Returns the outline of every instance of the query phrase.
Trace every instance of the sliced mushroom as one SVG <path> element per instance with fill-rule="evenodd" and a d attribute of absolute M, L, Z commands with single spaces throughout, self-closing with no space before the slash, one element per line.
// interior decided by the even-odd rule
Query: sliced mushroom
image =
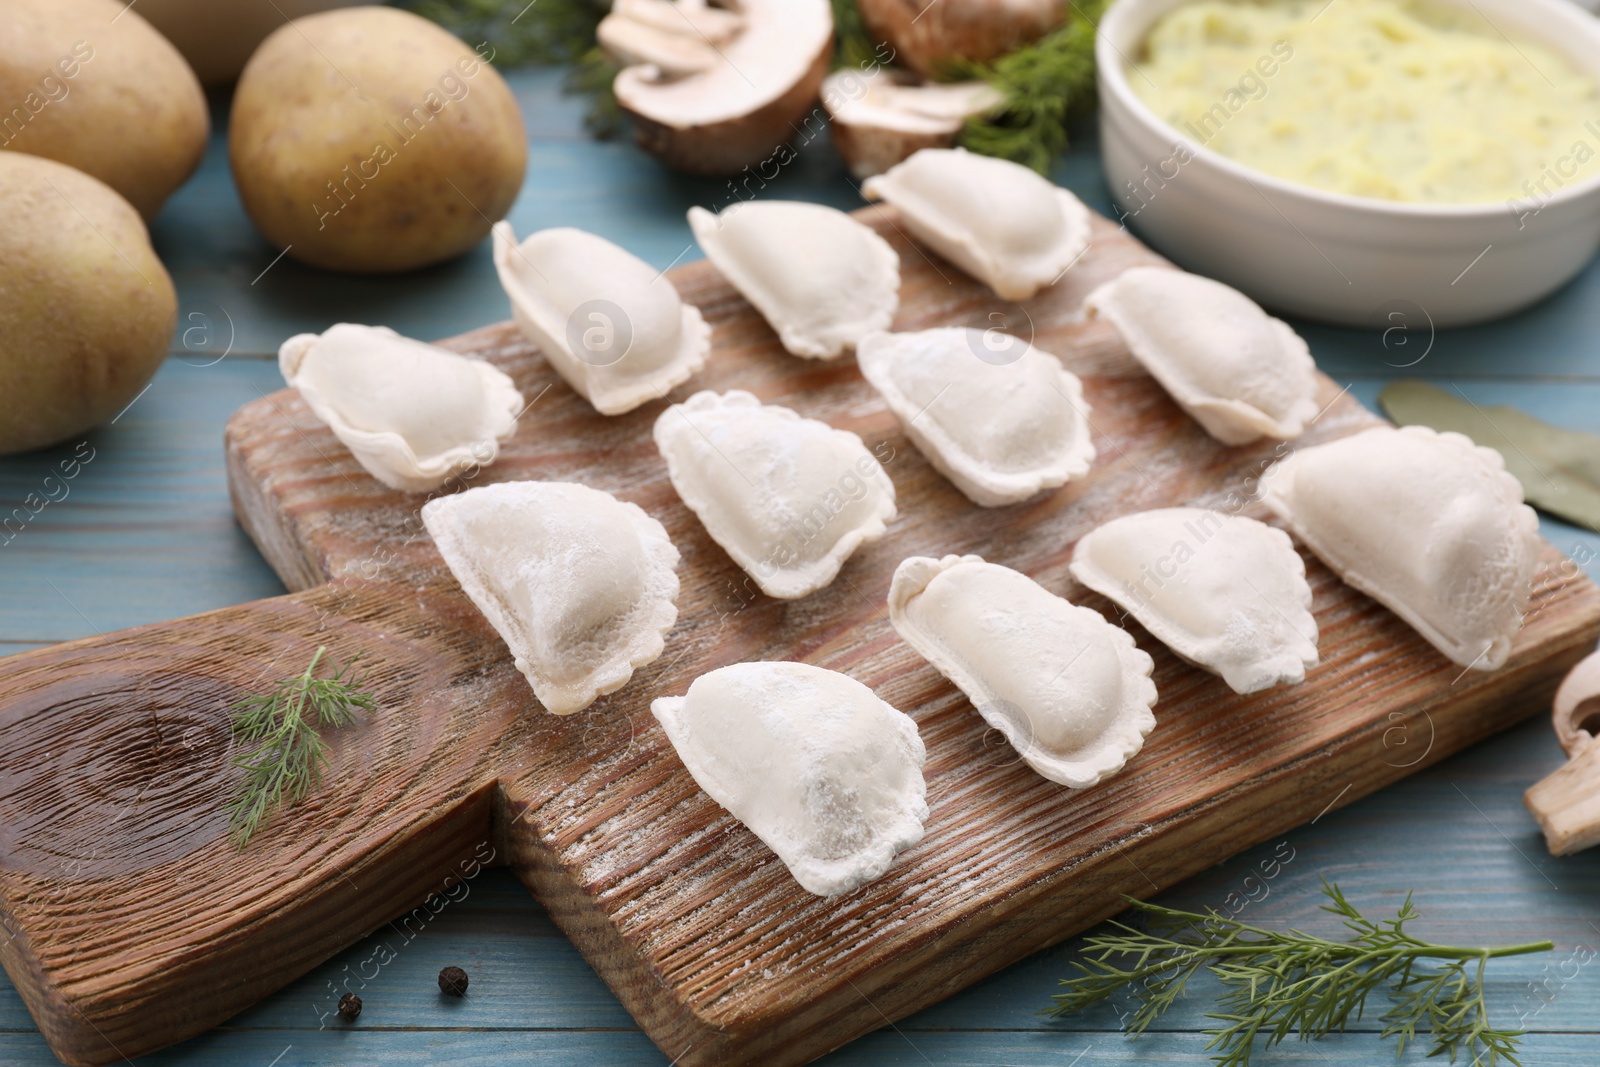
<path fill-rule="evenodd" d="M 597 40 L 617 62 L 624 66 L 653 65 L 663 78 L 677 78 L 708 70 L 720 61 L 718 46 L 726 43 L 743 30 L 744 19 L 735 12 L 707 6 L 700 0 L 618 0 L 610 14 L 597 27 Z"/>
<path fill-rule="evenodd" d="M 831 56 L 833 23 L 829 0 L 727 0 L 726 6 L 712 7 L 704 0 L 620 0 L 600 25 L 597 38 L 612 58 L 624 67 L 613 84 L 618 103 L 632 118 L 638 143 L 673 169 L 699 174 L 727 175 L 770 158 L 790 139 L 817 98 Z"/>
<path fill-rule="evenodd" d="M 980 81 L 938 84 L 919 84 L 913 79 L 880 66 L 865 71 L 846 69 L 834 72 L 823 84 L 823 103 L 830 116 L 834 142 L 855 178 L 862 180 L 880 174 L 924 148 L 952 148 L 966 120 L 997 105 L 1003 97 L 992 87 Z"/>
<path fill-rule="evenodd" d="M 1557 739 L 1569 758 L 1568 762 L 1527 789 L 1524 802 L 1544 832 L 1551 855 L 1568 855 L 1600 844 L 1600 745 L 1595 744 L 1596 726 L 1600 719 L 1600 652 L 1594 652 L 1577 664 L 1564 679 L 1554 698 L 1553 719 Z"/>
<path fill-rule="evenodd" d="M 743 16 L 736 11 L 711 6 L 703 0 L 615 0 L 611 14 L 667 32 L 683 35 L 686 29 L 713 45 L 725 43 L 741 32 L 745 24 Z"/>
<path fill-rule="evenodd" d="M 859 8 L 868 33 L 895 49 L 894 61 L 926 77 L 938 76 L 955 60 L 985 62 L 1007 54 L 1045 34 L 1063 21 L 1067 7 L 1066 0 L 859 0 Z"/>

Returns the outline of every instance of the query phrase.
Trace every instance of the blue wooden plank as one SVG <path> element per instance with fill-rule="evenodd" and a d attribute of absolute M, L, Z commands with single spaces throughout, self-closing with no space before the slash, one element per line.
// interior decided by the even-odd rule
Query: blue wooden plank
<path fill-rule="evenodd" d="M 1491 973 L 1496 1018 L 1530 1027 L 1532 1063 L 1562 1046 L 1546 1036 L 1600 1031 L 1600 971 L 1587 956 L 1600 947 L 1589 888 L 1600 878 L 1600 852 L 1558 859 L 1545 855 L 1535 827 L 1519 801 L 1524 785 L 1557 766 L 1562 758 L 1545 721 L 1534 721 L 1379 794 L 1330 813 L 1284 837 L 1210 869 L 1159 898 L 1177 908 L 1240 908 L 1240 918 L 1274 928 L 1291 926 L 1334 934 L 1333 922 L 1317 917 L 1319 880 L 1333 878 L 1371 915 L 1394 910 L 1406 888 L 1418 888 L 1424 915 L 1415 932 L 1446 943 L 1494 944 L 1548 937 L 1558 943 L 1555 953 L 1499 960 Z M 238 1063 L 260 1033 L 281 1035 L 284 1044 L 331 1021 L 327 1016 L 346 987 L 362 994 L 367 1006 L 354 1030 L 374 1034 L 400 1029 L 628 1031 L 633 1022 L 509 872 L 498 870 L 482 874 L 469 893 L 411 936 L 387 926 L 213 1033 L 149 1062 L 204 1063 L 221 1050 Z M 1039 1016 L 1077 949 L 1072 943 L 1041 953 L 897 1025 L 921 1047 L 924 1034 L 1038 1032 L 1052 1035 L 1102 1035 L 1117 1031 L 1125 1001 L 1052 1025 Z M 433 979 L 445 964 L 461 965 L 472 975 L 472 991 L 463 1004 L 440 999 Z M 1202 1029 L 1209 1000 L 1199 996 L 1178 1006 L 1164 1027 L 1175 1032 Z M 1414 760 L 1427 744 L 1426 723 L 1407 722 L 1391 747 L 1394 759 Z M 0 984 L 0 1031 L 28 1029 L 30 1023 L 9 985 Z M 1185 1064 L 1205 1061 L 1158 1035 L 1137 1048 Z M 852 1046 L 826 1063 L 875 1063 Z M 866 1046 L 875 1053 L 893 1051 L 881 1034 Z M 1370 1034 L 1378 1025 L 1371 1017 L 1354 1028 Z M 1328 787 L 1330 803 L 1340 798 L 1337 784 Z M 1377 1045 L 1344 1045 L 1351 1054 Z"/>
<path fill-rule="evenodd" d="M 1433 331 L 1426 317 L 1413 310 L 1388 326 L 1363 330 L 1345 329 L 1293 320 L 1295 326 L 1309 342 L 1321 368 L 1331 373 L 1415 377 L 1474 378 L 1516 377 L 1531 380 L 1594 380 L 1600 377 L 1600 261 L 1593 262 L 1571 282 L 1538 305 L 1499 321 L 1463 329 Z"/>
<path fill-rule="evenodd" d="M 0 548 L 0 653 L 271 595 L 281 588 L 231 520 L 221 462 L 220 431 L 229 412 L 279 383 L 269 357 L 286 335 L 342 320 L 379 322 L 431 339 L 503 319 L 507 312 L 483 246 L 452 264 L 396 278 L 349 278 L 278 262 L 242 214 L 217 137 L 200 172 L 157 220 L 153 235 L 178 284 L 183 315 L 174 355 L 147 394 L 116 424 L 88 436 L 95 457 L 62 488 L 61 467 L 77 446 L 0 461 L 0 517 L 36 494 L 57 495 Z M 1546 722 L 1534 722 L 1286 836 L 1295 857 L 1274 880 L 1260 881 L 1276 842 L 1210 869 L 1161 898 L 1179 907 L 1218 905 L 1264 891 L 1247 914 L 1265 924 L 1312 925 L 1320 876 L 1335 878 L 1366 908 L 1394 907 L 1403 888 L 1417 887 L 1426 911 L 1419 932 L 1442 939 L 1487 944 L 1547 936 L 1559 942 L 1556 954 L 1499 961 L 1492 991 L 1498 1011 L 1531 1027 L 1525 1063 L 1594 1064 L 1600 1023 L 1600 967 L 1570 965 L 1575 951 L 1600 948 L 1592 901 L 1600 854 L 1550 859 L 1520 801 L 1522 788 L 1561 762 Z M 490 871 L 370 980 L 359 1026 L 318 1031 L 335 987 L 400 935 L 383 929 L 215 1032 L 140 1062 L 152 1064 L 666 1063 L 548 918 L 506 871 Z M 1551 421 L 1597 431 L 1600 268 L 1595 267 L 1545 305 L 1498 325 L 1437 335 L 1423 360 L 1425 322 L 1397 335 L 1299 324 L 1323 366 L 1370 406 L 1385 378 L 1414 375 L 1455 382 L 1478 404 L 1513 403 Z M 1179 1005 L 1162 1032 L 1130 1044 L 1119 1037 L 1117 1006 L 1051 1025 L 1037 1016 L 1073 956 L 1071 944 L 1039 954 L 940 1004 L 827 1057 L 828 1064 L 1205 1064 L 1202 998 Z M 590 143 L 577 127 L 582 104 L 557 95 L 555 73 L 513 74 L 533 142 L 527 184 L 511 216 L 518 230 L 573 224 L 611 236 L 657 266 L 698 257 L 682 219 L 689 204 L 722 207 L 746 191 L 666 174 L 628 143 Z M 815 200 L 849 208 L 861 202 L 825 138 L 815 138 L 760 195 Z M 1269 1063 L 1370 1064 L 1393 1055 L 1371 1036 L 1372 1019 L 1346 1038 L 1276 1051 Z M 9 984 L 0 978 L 0 1063 L 54 1064 Z M 1110 211 L 1091 128 L 1081 129 L 1054 175 L 1100 211 Z M 475 980 L 465 1002 L 442 1001 L 433 978 L 446 962 L 466 966 Z M 1600 538 L 1546 521 L 1545 534 L 1566 551 L 1600 552 Z M 1425 740 L 1425 722 L 1402 724 L 1392 756 L 1407 760 Z"/>
<path fill-rule="evenodd" d="M 524 68 L 504 73 L 519 103 L 530 142 L 563 139 L 585 141 L 590 139 L 582 122 L 588 110 L 587 97 L 565 94 L 561 89 L 566 76 L 562 68 Z"/>
<path fill-rule="evenodd" d="M 274 363 L 226 360 L 213 366 L 194 366 L 169 358 L 146 393 L 114 423 L 58 448 L 0 459 L 0 640 L 33 642 L 66 640 L 280 594 L 284 589 L 234 520 L 228 498 L 221 439 L 228 412 L 282 385 Z M 0 644 L 0 653 L 19 650 Z"/>
<path fill-rule="evenodd" d="M 139 1058 L 138 1067 L 173 1067 L 195 1063 L 255 1067 L 436 1067 L 440 1064 L 476 1067 L 593 1067 L 597 1064 L 633 1067 L 669 1067 L 670 1061 L 639 1032 L 481 1031 L 447 1029 L 426 1031 L 215 1032 L 184 1047 Z M 1131 1040 L 1115 1030 L 1081 1034 L 1040 1031 L 996 1032 L 913 1032 L 884 1028 L 816 1062 L 827 1067 L 1151 1067 L 1211 1067 L 1205 1036 L 1193 1033 L 1151 1032 Z M 1371 1067 L 1386 1063 L 1413 1065 L 1438 1063 L 1425 1057 L 1426 1045 L 1414 1046 L 1397 1060 L 1393 1045 L 1365 1032 L 1333 1035 L 1311 1044 L 1292 1040 L 1256 1059 L 1264 1067 Z M 1561 1034 L 1534 1033 L 1524 1040 L 1524 1063 L 1541 1067 L 1593 1067 L 1598 1039 L 1594 1032 Z M 15 1067 L 56 1067 L 38 1035 L 0 1033 L 0 1061 Z"/>

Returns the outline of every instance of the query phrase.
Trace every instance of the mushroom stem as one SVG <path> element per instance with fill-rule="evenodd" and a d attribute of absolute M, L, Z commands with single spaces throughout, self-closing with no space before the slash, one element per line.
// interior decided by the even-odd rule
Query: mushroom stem
<path fill-rule="evenodd" d="M 1552 855 L 1566 855 L 1600 844 L 1600 745 L 1595 745 L 1589 719 L 1600 714 L 1600 651 L 1579 662 L 1565 677 L 1553 701 L 1553 728 L 1570 761 L 1529 788 L 1524 795 L 1525 804 L 1542 828 Z"/>
<path fill-rule="evenodd" d="M 1569 855 L 1600 843 L 1600 746 L 1590 745 L 1558 769 L 1528 789 L 1523 800 L 1544 832 L 1551 855 Z"/>

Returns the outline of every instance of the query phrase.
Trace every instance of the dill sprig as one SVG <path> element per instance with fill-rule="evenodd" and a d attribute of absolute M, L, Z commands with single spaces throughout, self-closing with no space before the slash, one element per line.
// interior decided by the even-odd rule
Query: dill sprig
<path fill-rule="evenodd" d="M 565 64 L 577 61 L 594 46 L 596 25 L 611 9 L 611 0 L 488 0 L 407 0 L 406 6 L 415 13 L 437 23 L 475 49 L 485 44 L 493 50 L 493 62 L 504 66 Z"/>
<path fill-rule="evenodd" d="M 600 46 L 592 46 L 568 68 L 563 84 L 563 91 L 570 95 L 581 95 L 589 97 L 589 107 L 584 120 L 589 134 L 599 140 L 609 140 L 621 133 L 625 123 L 624 114 L 616 98 L 613 87 L 619 68 Z"/>
<path fill-rule="evenodd" d="M 1094 106 L 1096 67 L 1094 50 L 1096 29 L 1109 0 L 1080 0 L 1071 4 L 1071 15 L 1065 23 L 1043 37 L 988 64 L 959 63 L 947 73 L 954 78 L 984 79 L 1002 95 L 1002 102 L 993 109 L 966 121 L 960 143 L 976 153 L 1008 159 L 1045 174 L 1068 143 L 1067 122 Z"/>
<path fill-rule="evenodd" d="M 832 0 L 836 45 L 832 64 L 835 69 L 846 68 L 865 69 L 882 58 L 878 53 L 875 43 L 867 31 L 856 0 Z"/>
<path fill-rule="evenodd" d="M 1515 1040 L 1525 1032 L 1491 1026 L 1482 986 L 1489 959 L 1550 950 L 1550 941 L 1495 948 L 1468 948 L 1438 945 L 1408 935 L 1403 925 L 1418 916 L 1409 894 L 1395 918 L 1376 923 L 1365 918 L 1335 885 L 1323 880 L 1322 890 L 1330 902 L 1321 909 L 1340 917 L 1353 936 L 1347 941 L 1334 941 L 1296 931 L 1277 932 L 1241 923 L 1214 910 L 1201 914 L 1130 900 L 1149 919 L 1147 932 L 1113 921 L 1114 932 L 1088 937 L 1078 977 L 1064 980 L 1051 1015 L 1069 1014 L 1129 990 L 1139 1002 L 1126 1027 L 1130 1033 L 1142 1033 L 1184 994 L 1189 980 L 1205 968 L 1225 985 L 1218 1013 L 1206 1015 L 1221 1025 L 1207 1030 L 1214 1061 L 1224 1067 L 1246 1067 L 1258 1037 L 1270 1048 L 1295 1032 L 1304 1040 L 1319 1038 L 1361 1018 L 1370 994 L 1384 988 L 1393 1005 L 1382 1017 L 1382 1036 L 1398 1038 L 1400 1053 L 1424 1028 L 1432 1045 L 1429 1056 L 1465 1054 L 1472 1064 L 1491 1067 L 1501 1061 L 1518 1066 Z"/>
<path fill-rule="evenodd" d="M 1067 146 L 1067 122 L 1092 106 L 1095 96 L 1094 30 L 1110 0 L 1073 0 L 1070 19 L 1047 35 L 990 63 L 957 62 L 941 73 L 950 79 L 979 78 L 994 86 L 1004 98 L 996 108 L 965 123 L 960 142 L 973 151 L 1019 162 L 1043 173 Z M 603 139 L 616 135 L 624 123 L 611 88 L 617 69 L 595 44 L 595 28 L 612 6 L 609 0 L 405 0 L 411 10 L 438 23 L 474 47 L 488 46 L 497 65 L 570 64 L 565 91 L 591 98 L 586 123 L 592 134 Z M 863 67 L 881 58 L 863 22 L 857 0 L 831 0 L 836 30 L 835 67 Z"/>
<path fill-rule="evenodd" d="M 507 68 L 525 65 L 570 65 L 562 86 L 565 93 L 590 97 L 585 122 L 590 134 L 598 139 L 612 138 L 622 129 L 623 117 L 611 87 L 618 69 L 596 44 L 596 27 L 611 9 L 612 0 L 478 0 L 408 0 L 406 5 L 415 13 L 436 22 L 496 64 Z"/>
<path fill-rule="evenodd" d="M 328 748 L 317 728 L 339 728 L 353 723 L 357 711 L 372 711 L 377 706 L 373 697 L 362 690 L 363 680 L 350 674 L 359 654 L 324 679 L 314 674 L 328 649 L 321 646 L 302 675 L 280 681 L 270 694 L 249 696 L 234 706 L 231 732 L 235 741 L 256 746 L 231 761 L 247 773 L 239 793 L 229 804 L 230 838 L 242 849 L 274 807 L 297 804 L 319 781 L 328 761 Z"/>

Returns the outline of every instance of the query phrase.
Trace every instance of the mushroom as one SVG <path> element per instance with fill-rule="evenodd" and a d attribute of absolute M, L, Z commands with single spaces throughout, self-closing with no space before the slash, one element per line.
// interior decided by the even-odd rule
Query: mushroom
<path fill-rule="evenodd" d="M 1066 0 L 857 0 L 867 32 L 895 49 L 895 61 L 926 77 L 938 76 L 952 60 L 984 62 L 1004 55 L 1044 35 L 1065 20 Z"/>
<path fill-rule="evenodd" d="M 803 116 L 814 105 L 829 64 L 833 43 L 833 23 L 829 0 L 727 0 L 726 6 L 712 6 L 705 0 L 617 0 L 612 11 L 598 26 L 598 42 L 623 68 L 615 78 L 614 89 L 619 106 L 632 117 L 638 143 L 673 169 L 704 175 L 727 175 L 763 161 L 791 137 Z"/>
<path fill-rule="evenodd" d="M 1576 756 L 1593 742 L 1600 731 L 1600 651 L 1591 654 L 1577 664 L 1563 680 L 1554 699 L 1553 708 L 1553 725 L 1559 743 L 1568 756 Z"/>
<path fill-rule="evenodd" d="M 1552 855 L 1568 855 L 1600 844 L 1600 746 L 1594 743 L 1600 728 L 1600 652 L 1594 652 L 1577 664 L 1560 684 L 1553 702 L 1553 724 L 1557 739 L 1569 761 L 1529 788 L 1524 795 L 1525 805 L 1540 825 Z"/>
<path fill-rule="evenodd" d="M 822 100 L 830 116 L 833 139 L 853 175 L 860 180 L 880 174 L 924 148 L 952 148 L 966 120 L 1001 103 L 1001 94 L 986 83 L 975 81 L 940 84 L 918 84 L 907 75 L 876 66 L 864 71 L 847 69 L 834 72 L 823 84 Z"/>

